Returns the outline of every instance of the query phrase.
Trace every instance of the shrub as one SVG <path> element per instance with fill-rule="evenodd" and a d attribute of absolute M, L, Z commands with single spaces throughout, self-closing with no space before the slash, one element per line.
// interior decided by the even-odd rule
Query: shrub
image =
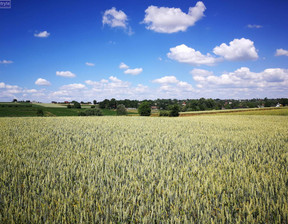
<path fill-rule="evenodd" d="M 159 114 L 159 116 L 167 116 L 168 117 L 169 116 L 169 112 L 164 110 L 161 110 Z"/>
<path fill-rule="evenodd" d="M 74 104 L 74 108 L 80 109 L 81 108 L 81 104 L 75 101 Z"/>
<path fill-rule="evenodd" d="M 140 116 L 150 116 L 151 114 L 151 107 L 149 103 L 148 102 L 144 102 L 139 106 L 138 110 L 138 114 L 139 112 Z"/>
<path fill-rule="evenodd" d="M 127 115 L 127 111 L 124 105 L 123 104 L 119 104 L 117 107 L 117 111 L 116 109 L 117 113 L 117 115 Z"/>
<path fill-rule="evenodd" d="M 82 111 L 78 113 L 78 116 L 86 116 L 86 113 Z"/>
<path fill-rule="evenodd" d="M 37 109 L 37 113 L 36 111 L 37 116 L 44 116 L 44 113 L 42 109 Z"/>
<path fill-rule="evenodd" d="M 95 107 L 95 105 L 92 105 L 91 108 L 94 109 Z"/>
<path fill-rule="evenodd" d="M 71 109 L 72 107 L 69 103 L 67 106 L 68 109 Z"/>

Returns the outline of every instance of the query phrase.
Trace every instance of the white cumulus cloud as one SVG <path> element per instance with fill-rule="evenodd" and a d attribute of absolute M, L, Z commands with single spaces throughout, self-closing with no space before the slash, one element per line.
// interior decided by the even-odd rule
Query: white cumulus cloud
<path fill-rule="evenodd" d="M 208 71 L 204 76 L 200 74 L 196 71 L 196 74 L 193 70 L 191 71 L 194 80 L 204 87 L 208 89 L 238 89 L 236 88 L 245 89 L 243 88 L 249 89 L 252 91 L 260 90 L 264 91 L 265 89 L 270 91 L 277 90 L 279 91 L 285 89 L 287 90 L 288 82 L 288 69 L 276 68 L 270 68 L 258 73 L 250 71 L 250 69 L 246 67 L 243 67 L 233 72 L 223 74 L 219 76 L 214 75 L 212 72 Z"/>
<path fill-rule="evenodd" d="M 50 36 L 50 33 L 46 31 L 41 31 L 43 32 L 35 33 L 34 36 L 37 37 L 42 38 L 46 38 Z"/>
<path fill-rule="evenodd" d="M 41 78 L 38 78 L 35 82 L 36 85 L 43 86 L 49 86 L 52 84 L 50 82 L 45 79 Z"/>
<path fill-rule="evenodd" d="M 141 68 L 136 68 L 134 69 L 128 69 L 124 71 L 125 74 L 136 75 L 137 75 L 143 72 L 143 69 Z"/>
<path fill-rule="evenodd" d="M 122 62 L 121 62 L 119 66 L 120 69 L 128 69 L 129 67 L 129 66 Z"/>
<path fill-rule="evenodd" d="M 179 82 L 175 76 L 164 76 L 164 77 L 157 79 L 156 79 L 151 82 L 162 84 L 166 84 L 177 83 Z"/>
<path fill-rule="evenodd" d="M 195 49 L 189 47 L 184 44 L 182 44 L 170 49 L 170 51 L 167 55 L 169 58 L 177 61 L 183 63 L 187 63 L 193 65 L 214 65 L 219 59 L 216 58 L 209 54 L 203 55 L 200 51 L 196 51 Z"/>
<path fill-rule="evenodd" d="M 187 82 L 182 81 L 178 80 L 175 76 L 165 76 L 158 79 L 153 80 L 152 82 L 155 83 L 160 84 L 160 88 L 157 90 L 156 91 L 159 96 L 171 98 L 183 98 L 183 96 L 187 93 L 191 93 L 195 92 L 194 87 L 193 89 L 192 85 Z"/>
<path fill-rule="evenodd" d="M 173 33 L 181 31 L 186 31 L 188 27 L 192 26 L 199 20 L 204 16 L 204 11 L 207 9 L 202 1 L 197 2 L 195 7 L 190 7 L 188 13 L 189 14 L 184 13 L 180 8 L 171 8 L 165 7 L 149 6 L 145 11 L 145 17 L 143 23 L 147 24 L 146 28 L 153 31 L 161 33 Z"/>
<path fill-rule="evenodd" d="M 56 75 L 59 76 L 71 78 L 76 77 L 76 75 L 69 71 L 56 71 Z"/>
<path fill-rule="evenodd" d="M 121 27 L 126 29 L 127 27 L 127 23 L 128 19 L 126 14 L 122 11 L 121 10 L 117 11 L 118 10 L 114 7 L 113 7 L 110 9 L 105 11 L 103 16 L 102 21 L 103 25 L 107 24 L 108 25 L 114 28 L 115 27 Z"/>
<path fill-rule="evenodd" d="M 71 84 L 65 85 L 59 88 L 62 90 L 76 90 L 85 89 L 86 87 L 86 86 L 80 83 L 73 83 L 75 84 Z"/>
<path fill-rule="evenodd" d="M 285 50 L 281 48 L 279 49 L 277 49 L 275 55 L 276 56 L 288 56 L 288 50 Z"/>
<path fill-rule="evenodd" d="M 240 39 L 235 39 L 228 44 L 230 45 L 223 43 L 219 46 L 216 46 L 213 51 L 215 55 L 222 56 L 224 59 L 233 61 L 242 60 L 253 60 L 258 58 L 257 50 L 256 49 L 254 45 L 254 42 L 248 39 L 242 38 Z"/>

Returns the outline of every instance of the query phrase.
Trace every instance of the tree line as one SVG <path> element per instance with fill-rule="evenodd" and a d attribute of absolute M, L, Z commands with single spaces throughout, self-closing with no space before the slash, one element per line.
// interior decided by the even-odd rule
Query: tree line
<path fill-rule="evenodd" d="M 138 109 L 142 102 L 147 102 L 152 109 L 165 110 L 169 110 L 172 106 L 177 105 L 179 106 L 179 110 L 183 112 L 188 111 L 201 111 L 210 110 L 233 109 L 245 108 L 268 107 L 274 107 L 278 105 L 287 106 L 288 104 L 288 98 L 284 98 L 270 99 L 266 98 L 262 99 L 251 99 L 241 100 L 229 99 L 225 100 L 221 99 L 213 99 L 209 98 L 207 99 L 203 98 L 197 99 L 187 99 L 183 100 L 173 99 L 167 99 L 145 100 L 140 101 L 138 100 L 131 100 L 127 99 L 123 100 L 117 100 L 114 98 L 110 99 L 106 99 L 98 103 L 99 104 L 99 108 L 104 109 L 116 109 L 119 104 L 123 105 L 127 108 L 134 108 Z M 97 104 L 96 100 L 93 100 L 94 104 Z"/>

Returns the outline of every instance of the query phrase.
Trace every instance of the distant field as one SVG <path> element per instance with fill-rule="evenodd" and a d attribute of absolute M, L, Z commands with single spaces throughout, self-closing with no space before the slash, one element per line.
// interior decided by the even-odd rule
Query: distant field
<path fill-rule="evenodd" d="M 184 117 L 185 116 L 207 115 L 217 114 L 218 115 L 263 115 L 277 115 L 288 116 L 288 108 L 286 107 L 282 107 L 284 108 L 254 108 L 240 109 L 220 110 L 202 111 L 182 112 L 181 111 L 180 116 Z"/>
<path fill-rule="evenodd" d="M 37 116 L 37 112 L 39 109 L 43 110 L 45 116 L 78 116 L 78 115 L 80 111 L 84 111 L 91 108 L 91 106 L 86 105 L 84 106 L 80 109 L 76 109 L 72 108 L 68 109 L 66 105 L 65 106 L 60 104 L 52 104 L 32 103 L 34 104 L 28 103 L 0 103 L 0 117 L 32 117 Z M 101 110 L 104 116 L 111 116 L 116 115 L 116 111 L 106 109 L 102 109 L 104 110 Z"/>
<path fill-rule="evenodd" d="M 45 103 L 33 103 L 33 105 L 38 105 L 43 107 L 56 108 L 67 108 L 67 105 L 59 104 Z"/>
<path fill-rule="evenodd" d="M 228 116 L 228 114 L 231 115 L 275 115 L 284 116 L 288 116 L 288 107 L 284 107 L 286 108 L 276 108 L 268 110 L 266 109 L 265 111 L 265 109 L 250 111 L 245 111 L 239 112 L 227 113 Z"/>

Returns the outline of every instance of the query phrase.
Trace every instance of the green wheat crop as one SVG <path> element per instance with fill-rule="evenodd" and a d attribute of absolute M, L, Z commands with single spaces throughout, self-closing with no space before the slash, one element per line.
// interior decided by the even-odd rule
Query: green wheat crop
<path fill-rule="evenodd" d="M 224 116 L 220 115 L 180 118 L 118 117 L 0 118 L 0 223 L 288 223 L 288 116 Z"/>

